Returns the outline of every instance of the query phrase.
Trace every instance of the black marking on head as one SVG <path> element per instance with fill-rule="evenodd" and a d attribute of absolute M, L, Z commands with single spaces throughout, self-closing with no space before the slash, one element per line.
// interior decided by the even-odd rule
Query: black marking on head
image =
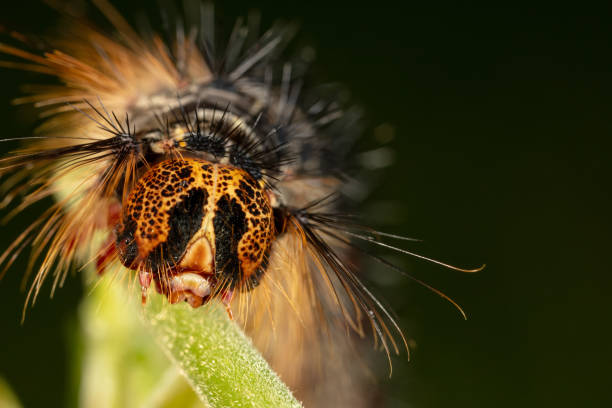
<path fill-rule="evenodd" d="M 191 177 L 192 171 L 191 166 L 187 164 L 185 165 L 183 165 L 177 173 L 179 178 L 182 180 L 185 180 Z"/>
<path fill-rule="evenodd" d="M 185 194 L 180 196 L 180 200 L 169 212 L 168 226 L 169 230 L 166 241 L 161 243 L 154 248 L 149 255 L 147 261 L 153 271 L 158 272 L 166 265 L 173 266 L 178 264 L 184 254 L 188 243 L 201 226 L 204 213 L 204 207 L 208 199 L 208 192 L 200 188 L 195 188 L 190 190 Z"/>
<path fill-rule="evenodd" d="M 253 188 L 253 184 L 251 183 L 247 183 L 243 180 L 240 180 L 239 185 L 240 189 L 252 200 L 256 199 L 255 198 L 255 192 Z"/>
<path fill-rule="evenodd" d="M 238 246 L 240 240 L 247 230 L 247 224 L 244 211 L 234 197 L 230 200 L 228 195 L 223 195 L 217 202 L 218 210 L 214 217 L 213 222 L 215 237 L 215 270 L 217 275 L 224 275 L 231 278 L 233 287 L 241 282 L 242 278 L 241 273 L 240 262 L 238 258 Z"/>
<path fill-rule="evenodd" d="M 135 234 L 137 227 L 137 222 L 130 217 L 123 221 L 123 227 L 120 231 L 116 229 L 116 245 L 120 262 L 126 267 L 130 268 L 138 256 L 138 247 L 135 240 Z"/>

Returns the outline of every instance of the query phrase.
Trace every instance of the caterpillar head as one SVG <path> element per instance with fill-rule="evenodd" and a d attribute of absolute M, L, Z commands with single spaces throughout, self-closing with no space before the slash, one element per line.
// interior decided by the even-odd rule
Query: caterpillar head
<path fill-rule="evenodd" d="M 195 307 L 205 303 L 212 295 L 237 289 L 247 290 L 255 286 L 265 266 L 267 255 L 275 234 L 272 209 L 267 191 L 245 171 L 230 165 L 214 163 L 196 158 L 163 160 L 144 173 L 129 195 L 116 231 L 116 243 L 121 263 L 128 268 L 139 271 L 146 281 L 154 280 L 158 290 L 163 293 L 173 302 L 185 300 Z"/>

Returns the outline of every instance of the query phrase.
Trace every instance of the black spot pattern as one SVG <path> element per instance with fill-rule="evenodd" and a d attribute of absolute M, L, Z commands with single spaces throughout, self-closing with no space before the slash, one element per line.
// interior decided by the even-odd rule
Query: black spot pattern
<path fill-rule="evenodd" d="M 171 266 L 178 263 L 182 257 L 186 249 L 188 243 L 201 226 L 204 213 L 204 207 L 209 195 L 205 190 L 198 188 L 194 188 L 181 197 L 182 198 L 169 212 L 169 229 L 168 238 L 163 242 L 157 245 L 151 252 L 148 257 L 148 263 L 155 271 L 163 269 L 163 262 Z"/>
<path fill-rule="evenodd" d="M 230 199 L 228 195 L 223 195 L 217 202 L 218 210 L 215 215 L 213 221 L 216 251 L 215 256 L 215 270 L 218 275 L 231 276 L 233 285 L 242 282 L 241 275 L 240 263 L 237 255 L 238 251 L 238 245 L 247 228 L 245 214 L 241 206 L 234 198 Z"/>

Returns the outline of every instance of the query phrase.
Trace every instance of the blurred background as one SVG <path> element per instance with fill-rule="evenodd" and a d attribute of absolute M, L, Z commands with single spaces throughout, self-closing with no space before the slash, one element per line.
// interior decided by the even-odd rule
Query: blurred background
<path fill-rule="evenodd" d="M 384 170 L 373 170 L 374 186 L 363 207 L 367 219 L 384 230 L 424 240 L 408 247 L 421 254 L 461 266 L 488 265 L 481 274 L 463 274 L 405 257 L 390 256 L 410 273 L 452 296 L 470 317 L 465 322 L 451 306 L 427 290 L 394 273 L 377 271 L 368 275 L 375 292 L 391 304 L 413 345 L 410 363 L 402 356 L 394 358 L 394 376 L 379 378 L 389 407 L 467 407 L 606 406 L 611 404 L 609 371 L 612 367 L 608 298 L 612 281 L 610 262 L 611 208 L 612 60 L 610 10 L 577 6 L 479 6 L 469 2 L 443 5 L 429 1 L 411 5 L 382 0 L 364 5 L 316 0 L 298 3 L 242 0 L 216 4 L 227 23 L 255 8 L 268 23 L 280 18 L 301 22 L 298 41 L 316 48 L 315 74 L 323 81 L 341 81 L 351 92 L 353 100 L 366 110 L 366 130 L 359 146 L 364 150 L 384 144 L 393 151 L 394 165 Z M 75 347 L 76 309 L 82 293 L 80 278 L 70 279 L 51 301 L 43 295 L 21 326 L 20 321 L 25 294 L 19 290 L 25 259 L 18 261 L 0 283 L 0 373 L 26 407 L 74 405 L 76 370 L 69 357 Z M 36 123 L 31 109 L 11 106 L 8 102 L 20 94 L 19 84 L 41 82 L 37 75 L 1 70 L 0 115 L 4 137 L 27 136 Z M 55 23 L 55 13 L 40 2 L 3 3 L 0 22 L 27 32 L 43 33 Z M 6 248 L 15 237 L 46 206 L 44 202 L 2 228 L 0 248 Z M 148 1 L 118 3 L 118 9 L 127 14 L 153 7 Z"/>

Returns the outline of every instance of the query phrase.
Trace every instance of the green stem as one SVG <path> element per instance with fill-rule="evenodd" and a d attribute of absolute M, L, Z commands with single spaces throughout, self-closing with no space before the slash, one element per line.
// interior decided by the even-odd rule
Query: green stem
<path fill-rule="evenodd" d="M 301 406 L 244 334 L 237 324 L 229 319 L 225 309 L 216 301 L 195 310 L 185 303 L 170 305 L 164 297 L 150 291 L 147 303 L 143 308 L 140 304 L 140 291 L 126 288 L 120 279 L 112 279 L 111 273 L 96 279 L 96 285 L 81 307 L 81 318 L 84 348 L 81 361 L 80 406 L 100 406 L 116 408 L 131 407 L 164 408 L 172 406 L 218 408 L 265 407 L 296 408 Z"/>
<path fill-rule="evenodd" d="M 247 407 L 301 407 L 301 405 L 271 369 L 263 358 L 253 347 L 251 342 L 233 321 L 229 320 L 225 309 L 215 302 L 199 309 L 193 309 L 186 304 L 170 305 L 160 296 L 156 295 L 150 297 L 144 312 L 145 318 L 152 328 L 155 338 L 167 352 L 169 356 L 181 370 L 198 395 L 215 408 L 230 407 L 234 408 Z"/>

